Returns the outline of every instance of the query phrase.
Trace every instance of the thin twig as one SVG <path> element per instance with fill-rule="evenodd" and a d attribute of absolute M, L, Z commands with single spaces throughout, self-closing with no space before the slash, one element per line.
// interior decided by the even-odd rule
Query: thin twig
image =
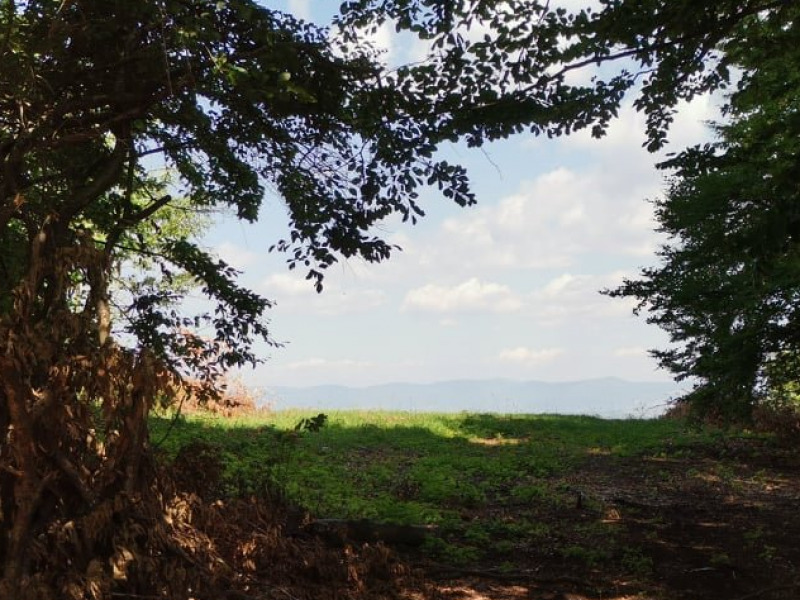
<path fill-rule="evenodd" d="M 275 587 L 274 590 L 280 592 L 285 595 L 285 596 L 291 600 L 298 600 L 295 596 L 291 595 L 286 589 L 279 587 Z"/>
<path fill-rule="evenodd" d="M 182 415 L 182 411 L 184 403 L 186 399 L 187 394 L 185 392 L 181 397 L 179 402 L 178 407 L 174 414 L 166 431 L 158 442 L 157 442 L 151 446 L 156 449 L 161 447 L 161 446 L 167 439 L 170 435 L 177 422 Z"/>
<path fill-rule="evenodd" d="M 503 174 L 499 166 L 492 158 L 485 149 L 486 148 L 481 147 L 480 150 L 484 156 L 490 164 L 497 171 L 498 175 L 502 178 Z"/>

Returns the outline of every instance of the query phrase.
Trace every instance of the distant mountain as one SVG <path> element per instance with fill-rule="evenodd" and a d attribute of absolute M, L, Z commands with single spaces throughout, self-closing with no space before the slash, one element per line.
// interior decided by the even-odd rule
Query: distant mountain
<path fill-rule="evenodd" d="M 307 387 L 274 387 L 266 389 L 265 402 L 277 409 L 294 408 L 307 408 L 323 410 L 370 409 L 399 410 L 426 412 L 531 413 L 583 414 L 614 418 L 654 416 L 663 412 L 669 399 L 679 394 L 678 384 L 671 382 L 633 382 L 610 377 L 570 382 L 517 381 L 501 379 L 483 380 L 459 380 L 425 384 L 395 383 L 362 387 L 351 387 L 330 385 Z"/>

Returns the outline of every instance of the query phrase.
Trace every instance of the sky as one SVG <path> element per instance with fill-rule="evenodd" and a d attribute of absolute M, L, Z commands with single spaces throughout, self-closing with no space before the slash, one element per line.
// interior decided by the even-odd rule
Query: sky
<path fill-rule="evenodd" d="M 231 218 L 218 221 L 203 242 L 243 273 L 240 281 L 276 303 L 269 316 L 273 338 L 286 344 L 281 348 L 258 347 L 266 363 L 240 374 L 244 382 L 255 388 L 333 384 L 360 386 L 394 382 L 430 382 L 457 379 L 508 378 L 522 380 L 567 381 L 612 376 L 634 381 L 669 381 L 646 350 L 667 345 L 666 334 L 632 314 L 633 302 L 605 297 L 598 290 L 612 288 L 658 261 L 654 253 L 665 240 L 656 232 L 651 200 L 663 194 L 665 174 L 654 167 L 666 154 L 653 155 L 644 150 L 644 120 L 627 102 L 605 139 L 595 140 L 585 131 L 555 140 L 523 134 L 473 150 L 457 144 L 442 147 L 443 156 L 467 166 L 479 205 L 463 209 L 430 191 L 421 200 L 427 215 L 416 227 L 391 219 L 380 227 L 384 236 L 404 249 L 384 263 L 375 265 L 359 260 L 342 261 L 327 272 L 323 294 L 317 294 L 302 272 L 288 271 L 284 255 L 268 253 L 268 247 L 286 234 L 286 212 L 280 198 L 268 194 L 258 223 L 249 226 Z M 702 97 L 680 107 L 665 153 L 710 139 L 707 122 L 719 116 L 713 98 Z M 386 28 L 373 37 L 391 64 L 419 58 L 425 48 L 396 37 Z M 323 23 L 338 2 L 292 0 L 270 2 L 271 6 Z"/>

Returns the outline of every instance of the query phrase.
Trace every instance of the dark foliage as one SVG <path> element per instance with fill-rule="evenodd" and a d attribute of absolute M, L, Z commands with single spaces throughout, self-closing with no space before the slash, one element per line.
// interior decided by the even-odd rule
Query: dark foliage
<path fill-rule="evenodd" d="M 800 165 L 800 13 L 796 6 L 744 21 L 726 47 L 728 59 L 743 72 L 726 109 L 728 123 L 717 126 L 720 142 L 686 150 L 661 166 L 676 171 L 667 195 L 655 203 L 660 227 L 671 239 L 660 251 L 661 266 L 643 270 L 641 279 L 627 281 L 611 295 L 635 297 L 648 312 L 648 320 L 668 332 L 675 347 L 653 352 L 662 365 L 680 378 L 692 378 L 697 384 L 686 400 L 704 416 L 749 420 L 754 405 L 774 400 L 776 394 L 800 379 L 800 269 L 800 189 L 797 184 Z"/>

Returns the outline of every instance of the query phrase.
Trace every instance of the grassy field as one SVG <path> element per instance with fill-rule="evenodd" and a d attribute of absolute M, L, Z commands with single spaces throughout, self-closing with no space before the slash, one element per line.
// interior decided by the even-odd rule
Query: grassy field
<path fill-rule="evenodd" d="M 539 516 L 559 508 L 575 506 L 582 489 L 568 477 L 588 456 L 625 457 L 674 455 L 699 444 L 710 442 L 711 434 L 692 430 L 675 421 L 616 421 L 577 416 L 523 416 L 418 414 L 378 412 L 343 412 L 330 414 L 326 425 L 316 432 L 296 433 L 295 425 L 313 414 L 289 411 L 256 418 L 191 417 L 177 421 L 166 437 L 167 420 L 156 420 L 152 438 L 171 456 L 190 441 L 200 439 L 219 448 L 225 466 L 224 487 L 229 494 L 259 493 L 276 484 L 287 496 L 319 518 L 364 518 L 408 524 L 436 525 L 438 534 L 428 541 L 427 551 L 461 563 L 515 552 L 515 546 L 552 534 Z M 601 525 L 583 532 L 587 547 L 595 547 L 594 538 L 604 539 L 610 531 Z M 502 507 L 524 507 L 523 516 L 507 520 Z M 579 548 L 571 545 L 556 550 L 567 555 L 580 554 Z M 588 562 L 601 558 L 599 550 L 587 551 Z"/>
<path fill-rule="evenodd" d="M 415 559 L 457 573 L 515 578 L 538 577 L 587 582 L 601 598 L 624 590 L 632 598 L 730 598 L 751 577 L 751 588 L 790 576 L 800 557 L 793 541 L 800 532 L 800 522 L 789 500 L 800 498 L 794 453 L 781 453 L 768 438 L 749 433 L 694 429 L 677 420 L 608 420 L 579 416 L 536 415 L 428 414 L 376 412 L 334 412 L 317 432 L 295 427 L 313 413 L 288 411 L 247 418 L 199 416 L 153 419 L 152 440 L 169 459 L 183 448 L 201 439 L 207 452 L 221 458 L 222 472 L 217 495 L 280 494 L 316 519 L 368 519 L 374 522 L 428 526 L 430 533 L 421 547 L 406 551 Z"/>

